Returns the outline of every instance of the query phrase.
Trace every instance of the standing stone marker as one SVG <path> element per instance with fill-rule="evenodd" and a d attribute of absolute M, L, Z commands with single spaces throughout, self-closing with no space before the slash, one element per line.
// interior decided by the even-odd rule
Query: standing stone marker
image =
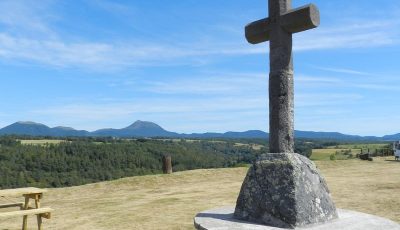
<path fill-rule="evenodd" d="M 166 174 L 172 174 L 173 170 L 172 172 L 172 157 L 169 155 L 164 155 L 162 159 L 163 163 L 163 173 Z"/>
<path fill-rule="evenodd" d="M 316 6 L 312 4 L 295 9 L 291 9 L 291 0 L 269 0 L 269 18 L 260 20 L 247 25 L 245 30 L 247 40 L 253 44 L 270 41 L 270 70 L 269 83 L 270 137 L 269 144 L 271 153 L 262 155 L 250 168 L 244 181 L 238 198 L 234 214 L 237 219 L 261 223 L 274 227 L 291 228 L 300 227 L 312 224 L 327 222 L 338 217 L 334 203 L 331 199 L 327 185 L 324 179 L 319 173 L 315 165 L 309 159 L 294 152 L 294 104 L 292 46 L 292 34 L 314 28 L 319 25 L 319 12 Z"/>

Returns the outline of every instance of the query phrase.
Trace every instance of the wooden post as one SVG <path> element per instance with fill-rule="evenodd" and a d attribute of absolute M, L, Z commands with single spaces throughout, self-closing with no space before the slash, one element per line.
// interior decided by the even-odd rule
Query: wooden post
<path fill-rule="evenodd" d="M 163 158 L 163 173 L 166 174 L 172 174 L 172 159 L 170 155 L 164 155 Z"/>
<path fill-rule="evenodd" d="M 42 230 L 42 217 L 40 213 L 38 216 L 37 214 L 37 220 L 38 230 Z M 35 205 L 38 210 L 40 207 L 40 201 L 41 195 L 37 194 L 35 196 Z"/>
<path fill-rule="evenodd" d="M 23 209 L 26 210 L 30 209 L 29 208 L 29 196 L 25 196 L 25 201 Z M 26 215 L 24 216 L 23 217 L 23 221 L 22 230 L 27 230 L 27 220 L 28 216 Z"/>

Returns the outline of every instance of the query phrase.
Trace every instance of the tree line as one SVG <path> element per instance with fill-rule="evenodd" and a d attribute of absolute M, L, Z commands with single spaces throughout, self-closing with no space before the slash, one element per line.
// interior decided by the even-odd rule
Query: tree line
<path fill-rule="evenodd" d="M 174 171 L 178 171 L 205 168 L 212 168 L 233 167 L 241 164 L 253 162 L 258 154 L 264 153 L 266 149 L 256 150 L 248 146 L 236 146 L 234 141 L 218 141 L 198 140 L 194 141 L 182 140 L 160 140 L 142 139 L 128 140 L 108 138 L 74 138 L 58 144 L 31 145 L 21 144 L 18 137 L 2 136 L 0 140 L 0 189 L 32 186 L 37 187 L 59 187 L 72 186 L 132 176 L 162 173 L 162 155 L 167 154 L 172 156 L 173 167 Z"/>

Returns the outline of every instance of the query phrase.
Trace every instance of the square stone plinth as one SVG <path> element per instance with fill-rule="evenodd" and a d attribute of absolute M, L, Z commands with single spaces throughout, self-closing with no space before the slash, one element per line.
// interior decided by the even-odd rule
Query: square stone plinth
<path fill-rule="evenodd" d="M 397 223 L 383 218 L 368 214 L 347 210 L 337 209 L 339 218 L 326 223 L 294 228 L 300 230 L 373 230 L 400 230 L 400 225 Z M 238 220 L 233 217 L 234 207 L 223 207 L 205 211 L 198 213 L 194 219 L 194 224 L 197 230 L 284 230 L 285 228 L 272 227 L 260 224 L 247 222 Z"/>
<path fill-rule="evenodd" d="M 301 155 L 294 153 L 270 153 L 261 155 L 255 163 L 250 168 L 244 181 L 238 198 L 234 215 L 236 219 L 264 224 L 271 226 L 284 228 L 291 227 L 291 228 L 305 226 L 311 224 L 323 223 L 337 218 L 337 214 L 335 206 L 332 200 L 325 180 L 320 173 L 313 162 Z"/>

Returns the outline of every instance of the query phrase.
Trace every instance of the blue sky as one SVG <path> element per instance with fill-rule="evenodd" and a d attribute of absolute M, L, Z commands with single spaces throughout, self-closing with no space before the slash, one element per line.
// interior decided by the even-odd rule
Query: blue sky
<path fill-rule="evenodd" d="M 122 128 L 140 119 L 156 122 L 168 130 L 187 133 L 204 132 L 242 131 L 252 129 L 268 130 L 268 43 L 252 45 L 246 43 L 243 32 L 245 24 L 267 16 L 267 0 L 261 0 L 171 0 L 142 0 L 122 1 L 100 0 L 61 1 L 43 0 L 32 1 L 0 0 L 0 96 L 0 127 L 5 126 L 16 121 L 36 121 L 52 126 L 68 126 L 80 129 L 94 130 L 107 127 Z M 295 95 L 295 130 L 336 131 L 350 134 L 371 135 L 382 135 L 400 132 L 399 84 L 400 80 L 400 2 L 396 0 L 367 1 L 363 0 L 312 0 L 321 11 L 321 24 L 319 28 L 294 35 Z M 293 6 L 298 7 L 310 2 L 305 0 L 293 0 Z"/>

